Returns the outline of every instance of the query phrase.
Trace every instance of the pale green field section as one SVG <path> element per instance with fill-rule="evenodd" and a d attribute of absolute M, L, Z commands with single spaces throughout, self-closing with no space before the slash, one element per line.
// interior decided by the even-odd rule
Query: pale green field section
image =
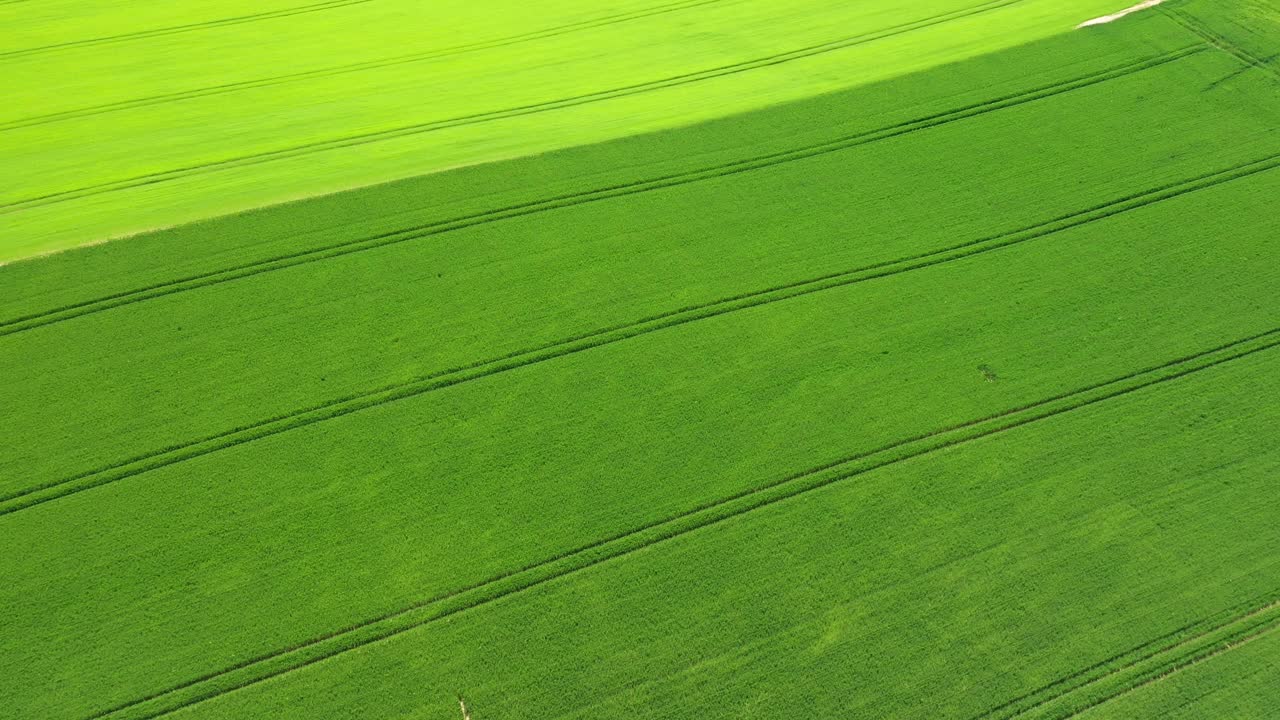
<path fill-rule="evenodd" d="M 12 30 L 0 55 L 8 100 L 0 118 L 0 261 L 137 231 L 461 165 L 513 157 L 685 124 L 889 78 L 1065 32 L 1081 20 L 1114 8 L 1109 1 L 939 0 L 909 4 L 704 0 L 643 4 L 430 3 L 384 0 L 307 5 L 229 6 L 220 25 L 212 2 L 193 5 L 193 22 L 180 23 L 173 6 L 149 1 L 138 4 L 88 3 L 93 12 L 79 13 L 80 3 L 0 5 L 0 22 Z"/>

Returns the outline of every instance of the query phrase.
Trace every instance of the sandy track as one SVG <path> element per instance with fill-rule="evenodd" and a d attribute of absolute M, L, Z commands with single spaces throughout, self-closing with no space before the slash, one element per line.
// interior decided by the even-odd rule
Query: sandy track
<path fill-rule="evenodd" d="M 1109 23 L 1129 15 L 1155 6 L 1161 4 L 1165 0 L 1145 0 L 1145 1 L 1120 11 L 1116 13 L 1088 20 L 1076 26 L 1077 29 L 1081 28 Z"/>

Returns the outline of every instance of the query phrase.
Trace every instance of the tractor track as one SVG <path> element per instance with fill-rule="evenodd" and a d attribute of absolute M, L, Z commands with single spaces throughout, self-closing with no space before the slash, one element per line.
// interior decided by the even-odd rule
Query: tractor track
<path fill-rule="evenodd" d="M 978 6 L 884 29 L 755 59 L 695 72 L 554 100 L 362 133 L 245 155 L 10 201 L 0 205 L 0 215 L 111 192 L 153 185 L 216 172 L 444 130 L 535 114 L 641 94 L 734 75 L 829 53 L 1019 4 L 1027 0 L 988 0 Z M 345 0 L 366 2 L 372 0 Z"/>
<path fill-rule="evenodd" d="M 158 469 L 296 429 L 449 387 L 590 350 L 689 323 L 827 290 L 965 259 L 1034 240 L 1280 167 L 1280 153 L 1269 157 L 1134 194 L 1021 229 L 930 251 L 703 303 L 596 330 L 527 349 L 422 376 L 413 380 L 351 395 L 182 444 L 171 446 L 66 478 L 48 482 L 0 497 L 0 517 Z"/>
<path fill-rule="evenodd" d="M 150 720 L 274 678 L 281 677 L 342 654 L 503 599 L 737 517 L 873 471 L 946 449 L 990 437 L 1197 373 L 1280 346 L 1280 326 L 1247 337 L 979 419 L 940 429 L 837 460 L 593 543 L 534 564 L 390 613 L 257 657 L 89 716 L 86 720 Z"/>
<path fill-rule="evenodd" d="M 429 237 L 453 231 L 565 208 L 720 178 L 812 158 L 937 127 L 1153 69 L 1208 50 L 1206 46 L 1200 44 L 1067 80 L 816 144 L 689 171 L 608 186 L 493 209 L 436 222 L 284 254 L 65 305 L 0 322 L 0 337 L 38 328 L 143 301 L 310 263 Z"/>

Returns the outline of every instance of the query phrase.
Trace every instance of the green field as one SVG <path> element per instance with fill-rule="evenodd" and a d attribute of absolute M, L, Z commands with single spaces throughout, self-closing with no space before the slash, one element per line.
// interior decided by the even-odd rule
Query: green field
<path fill-rule="evenodd" d="M 0 59 L 11 101 L 0 113 L 0 267 L 0 707 L 5 717 L 98 720 L 277 718 L 954 718 L 959 720 L 1277 717 L 1280 701 L 1280 311 L 1280 6 L 1273 0 L 1172 0 L 1099 27 L 1076 24 L 1123 8 L 1096 0 L 929 0 L 923 3 L 721 0 L 530 4 L 343 0 L 119 5 L 101 0 L 0 1 Z"/>
<path fill-rule="evenodd" d="M 0 22 L 8 31 L 0 49 L 9 101 L 0 116 L 0 260 L 452 167 L 518 156 L 680 125 L 896 76 L 1056 34 L 1071 17 L 1111 7 L 1103 0 L 1080 0 L 1069 10 L 1049 0 L 929 0 L 904 6 L 879 1 L 839 7 L 817 0 L 627 0 L 607 5 L 570 0 L 543 3 L 382 0 L 334 0 L 289 8 L 277 0 L 268 8 L 248 3 L 141 4 L 88 0 L 25 0 L 0 6 Z"/>

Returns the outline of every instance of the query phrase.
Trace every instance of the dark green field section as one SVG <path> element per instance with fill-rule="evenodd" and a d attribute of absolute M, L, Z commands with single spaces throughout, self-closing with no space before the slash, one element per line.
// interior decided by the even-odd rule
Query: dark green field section
<path fill-rule="evenodd" d="M 456 709 L 434 699 L 465 687 L 473 709 L 516 718 L 559 717 L 854 717 L 1059 718 L 1124 689 L 1110 684 L 1155 654 L 1174 666 L 1190 648 L 1275 598 L 1279 536 L 1272 509 L 1259 505 L 1280 465 L 1275 445 L 1241 430 L 1280 420 L 1276 405 L 1247 391 L 1252 378 L 1280 371 L 1280 354 L 1246 358 L 888 465 L 651 545 L 519 593 L 429 622 L 420 629 L 197 706 L 192 718 L 234 718 L 257 712 L 269 714 L 448 718 Z M 1280 622 L 1274 608 L 1262 619 L 1272 628 Z"/>
<path fill-rule="evenodd" d="M 1246 0 L 1219 5 L 1173 0 L 1160 10 L 905 78 L 687 128 L 447 173 L 238 215 L 0 268 L 0 618 L 0 708 L 22 718 L 458 718 L 460 693 L 476 718 L 961 718 L 1269 717 L 1280 620 L 1280 403 L 1280 77 L 1267 52 L 1280 52 L 1274 8 Z"/>

